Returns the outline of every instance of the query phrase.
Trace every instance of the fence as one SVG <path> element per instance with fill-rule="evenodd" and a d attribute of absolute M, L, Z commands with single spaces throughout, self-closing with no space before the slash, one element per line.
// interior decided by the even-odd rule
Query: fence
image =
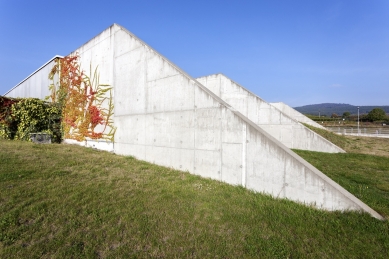
<path fill-rule="evenodd" d="M 359 133 L 358 131 L 358 127 L 325 127 L 328 129 L 333 132 L 338 134 L 353 135 L 357 135 L 373 137 L 385 137 L 389 138 L 389 126 L 387 127 L 359 127 Z"/>

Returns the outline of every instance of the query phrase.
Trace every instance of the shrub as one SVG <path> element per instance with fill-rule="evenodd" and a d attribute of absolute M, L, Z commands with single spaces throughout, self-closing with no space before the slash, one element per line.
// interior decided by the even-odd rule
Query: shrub
<path fill-rule="evenodd" d="M 380 108 L 375 108 L 367 114 L 367 119 L 374 122 L 375 121 L 382 121 L 386 119 L 386 114 L 384 110 Z"/>
<path fill-rule="evenodd" d="M 2 115 L 3 119 L 0 123 L 0 137 L 7 139 L 11 139 L 30 140 L 29 134 L 35 132 L 44 132 L 50 134 L 53 142 L 61 142 L 61 136 L 60 124 L 61 116 L 61 111 L 56 104 L 47 103 L 37 98 L 26 98 L 22 99 L 18 99 L 6 110 L 3 105 L 3 111 L 7 110 Z"/>
<path fill-rule="evenodd" d="M 19 101 L 20 100 L 16 99 L 0 96 L 0 138 L 5 139 L 13 139 L 17 129 L 17 124 L 13 121 L 12 117 L 12 113 L 11 109 L 13 104 Z"/>

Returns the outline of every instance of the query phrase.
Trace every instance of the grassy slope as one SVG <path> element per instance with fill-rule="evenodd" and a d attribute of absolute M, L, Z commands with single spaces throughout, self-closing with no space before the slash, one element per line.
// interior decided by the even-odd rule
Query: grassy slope
<path fill-rule="evenodd" d="M 389 219 L 389 139 L 338 135 L 329 131 L 313 127 L 305 124 L 307 127 L 321 135 L 348 152 L 345 154 L 334 154 L 296 150 L 294 151 L 357 197 L 388 219 Z"/>
<path fill-rule="evenodd" d="M 313 152 L 298 150 L 293 150 L 295 152 L 339 184 L 382 215 L 389 219 L 389 158 L 362 154 L 347 153 L 343 154 L 333 154 L 317 152 Z"/>
<path fill-rule="evenodd" d="M 248 190 L 147 163 L 131 158 L 74 146 L 62 145 L 38 145 L 0 140 L 0 258 L 143 258 L 148 257 L 171 258 L 371 258 L 389 258 L 389 223 L 376 220 L 368 215 L 355 213 L 331 213 L 307 207 L 285 200 L 277 200 Z"/>
<path fill-rule="evenodd" d="M 341 148 L 345 150 L 346 147 L 348 143 L 348 139 L 347 139 L 344 137 L 336 134 L 327 130 L 314 127 L 305 123 L 303 123 L 304 125 L 305 126 L 330 141 L 334 144 Z"/>

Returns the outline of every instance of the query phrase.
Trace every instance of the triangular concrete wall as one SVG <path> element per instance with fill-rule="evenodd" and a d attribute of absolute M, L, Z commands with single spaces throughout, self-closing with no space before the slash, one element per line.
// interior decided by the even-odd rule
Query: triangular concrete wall
<path fill-rule="evenodd" d="M 229 183 L 246 187 L 253 190 L 270 194 L 276 197 L 286 198 L 328 210 L 354 210 L 365 211 L 377 218 L 382 218 L 380 215 L 296 154 L 287 147 L 213 93 L 135 36 L 121 26 L 115 24 L 73 52 L 79 54 L 83 69 L 88 73 L 90 67 L 99 66 L 100 82 L 113 85 L 115 110 L 114 123 L 117 128 L 114 144 L 114 151 L 118 154 L 135 156 L 140 159 Z"/>
<path fill-rule="evenodd" d="M 63 56 L 55 56 L 27 77 L 14 87 L 5 93 L 4 95 L 10 97 L 16 98 L 18 97 L 25 98 L 29 97 L 34 98 L 38 98 L 43 99 L 50 94 L 49 88 L 50 82 L 48 76 L 52 68 L 55 64 L 55 60 Z"/>
<path fill-rule="evenodd" d="M 326 128 L 321 125 L 310 119 L 306 116 L 302 114 L 296 110 L 282 102 L 278 102 L 274 103 L 270 103 L 270 104 L 289 116 L 294 119 L 300 122 L 305 123 L 309 125 L 313 126 L 317 128 L 326 129 Z"/>
<path fill-rule="evenodd" d="M 335 153 L 340 152 L 344 153 L 345 151 L 306 127 L 293 118 L 286 114 L 249 91 L 229 78 L 222 74 L 216 74 L 195 79 L 206 87 L 241 113 L 289 148 L 323 152 Z"/>

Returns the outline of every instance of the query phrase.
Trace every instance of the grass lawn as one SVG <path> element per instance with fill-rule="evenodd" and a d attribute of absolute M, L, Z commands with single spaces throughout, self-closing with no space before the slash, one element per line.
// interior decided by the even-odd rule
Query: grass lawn
<path fill-rule="evenodd" d="M 238 187 L 158 166 L 131 158 L 70 145 L 36 145 L 26 142 L 0 140 L 0 258 L 307 258 L 389 258 L 389 221 L 379 221 L 366 214 L 351 212 L 346 213 L 321 211 L 286 200 L 276 199 Z M 343 186 L 356 183 L 350 190 L 358 197 L 358 191 L 369 205 L 387 217 L 389 213 L 388 192 L 388 158 L 354 154 L 328 154 L 322 159 L 323 153 L 296 151 Z M 350 175 L 345 172 L 356 170 L 355 174 Z M 345 167 L 337 171 L 337 164 Z"/>
<path fill-rule="evenodd" d="M 377 156 L 351 153 L 335 154 L 317 152 L 313 152 L 298 150 L 293 150 L 295 152 L 328 176 L 347 190 L 389 220 L 389 158 Z"/>

